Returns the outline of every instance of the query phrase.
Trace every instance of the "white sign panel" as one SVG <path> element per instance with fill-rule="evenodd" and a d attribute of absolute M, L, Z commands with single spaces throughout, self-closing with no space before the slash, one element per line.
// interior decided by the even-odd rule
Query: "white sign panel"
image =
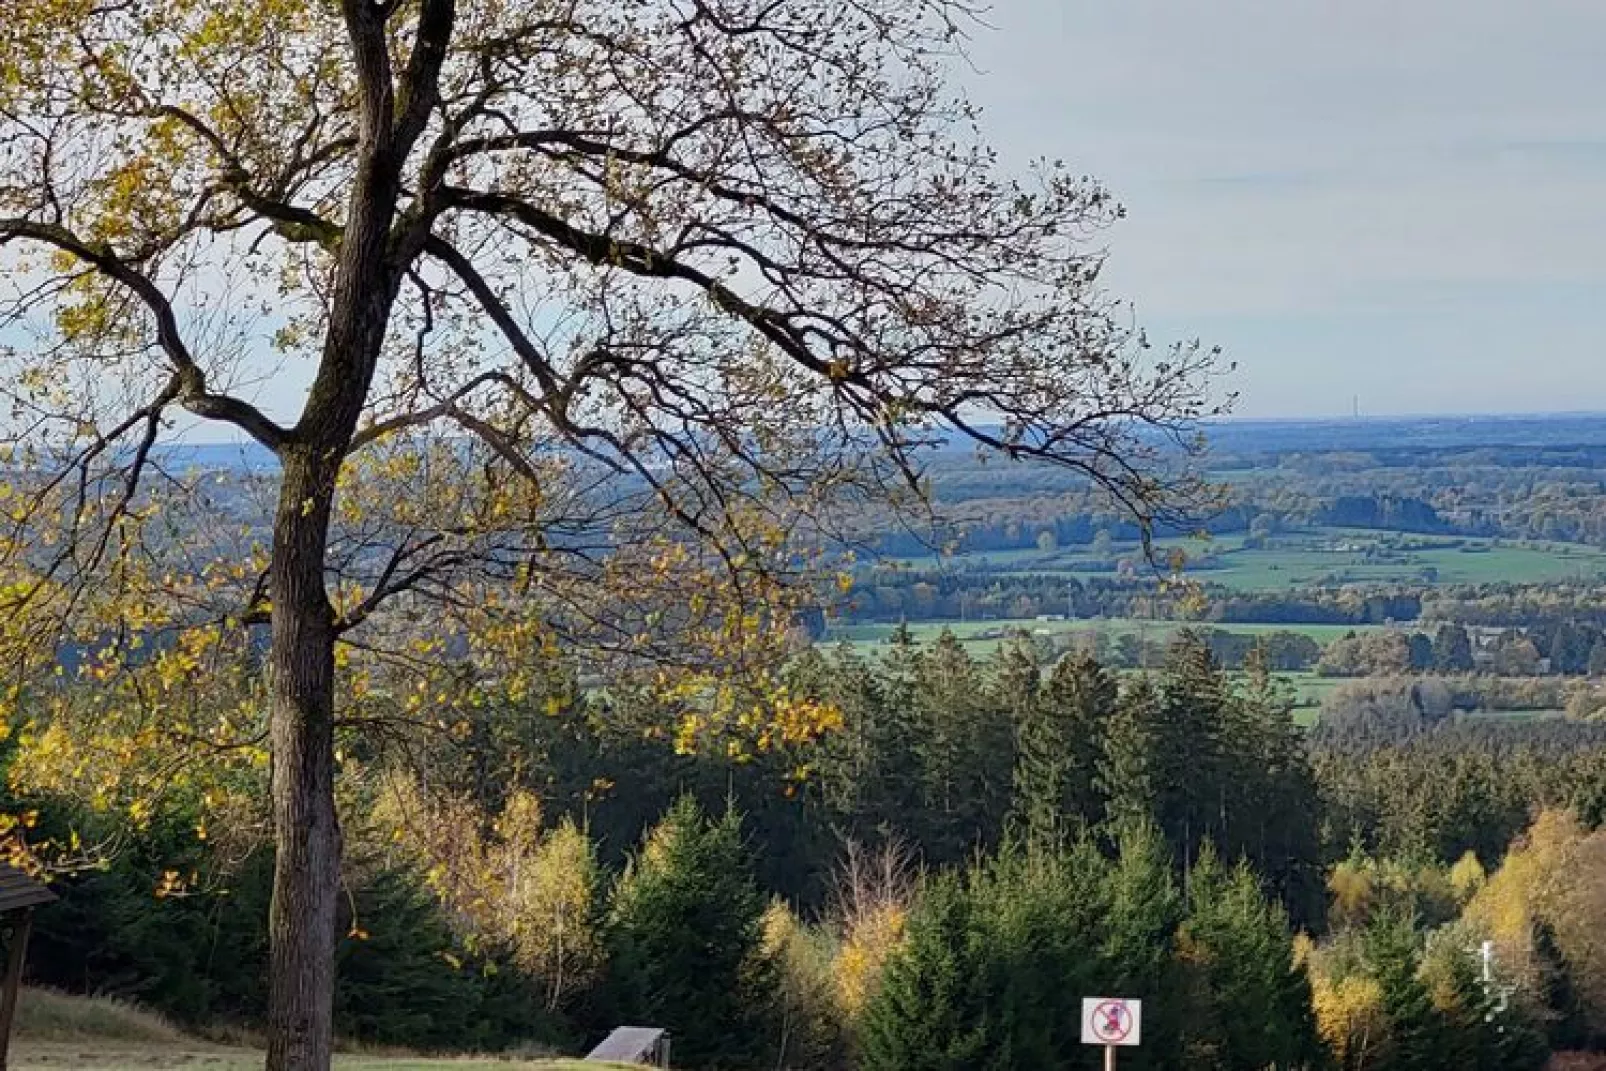
<path fill-rule="evenodd" d="M 1139 1046 L 1141 1036 L 1141 1000 L 1117 998 L 1093 997 L 1083 999 L 1082 1008 L 1081 1040 L 1084 1044 L 1106 1046 Z"/>

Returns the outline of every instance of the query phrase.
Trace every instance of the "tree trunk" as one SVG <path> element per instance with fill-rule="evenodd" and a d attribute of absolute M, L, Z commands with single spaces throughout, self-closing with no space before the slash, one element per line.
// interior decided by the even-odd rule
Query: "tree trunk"
<path fill-rule="evenodd" d="M 302 449 L 285 452 L 270 574 L 272 605 L 271 689 L 272 804 L 276 853 L 269 931 L 271 947 L 267 1071 L 327 1071 L 331 1062 L 333 982 L 341 845 L 334 795 L 334 617 L 323 579 L 331 499 L 338 465 Z"/>

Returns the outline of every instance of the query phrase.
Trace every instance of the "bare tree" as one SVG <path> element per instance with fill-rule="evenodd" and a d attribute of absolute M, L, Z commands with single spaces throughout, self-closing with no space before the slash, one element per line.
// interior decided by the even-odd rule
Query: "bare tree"
<path fill-rule="evenodd" d="M 1096 234 L 1120 213 L 1103 187 L 1050 162 L 1013 181 L 975 135 L 975 111 L 943 84 L 973 12 L 949 0 L 62 0 L 17 6 L 0 23 L 0 240 L 9 249 L 5 339 L 14 456 L 7 607 L 18 672 L 70 622 L 99 613 L 87 634 L 128 636 L 150 627 L 271 630 L 267 717 L 276 844 L 268 1067 L 327 1068 L 340 842 L 334 794 L 340 653 L 388 635 L 381 611 L 427 598 L 465 617 L 500 608 L 499 628 L 545 612 L 585 642 L 650 661 L 665 631 L 653 596 L 675 595 L 679 634 L 731 639 L 755 622 L 656 578 L 721 575 L 732 606 L 761 606 L 793 576 L 790 526 L 832 500 L 920 490 L 922 448 L 956 434 L 1000 455 L 1072 468 L 1148 522 L 1175 505 L 1180 490 L 1154 461 L 1207 414 L 1215 354 L 1190 346 L 1153 354 L 1100 287 Z M 197 487 L 166 462 L 161 439 L 183 414 L 230 426 L 273 454 L 271 532 L 195 532 Z M 293 413 L 258 403 L 265 375 L 307 384 Z"/>

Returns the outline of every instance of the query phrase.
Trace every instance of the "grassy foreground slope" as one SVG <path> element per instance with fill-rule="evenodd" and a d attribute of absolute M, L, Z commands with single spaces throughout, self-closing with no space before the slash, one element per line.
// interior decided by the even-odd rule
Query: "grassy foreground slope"
<path fill-rule="evenodd" d="M 263 1054 L 249 1047 L 214 1044 L 182 1033 L 159 1017 L 122 1002 L 108 999 L 75 997 L 26 988 L 19 996 L 17 1028 L 9 1063 L 12 1071 L 187 1071 L 251 1071 L 262 1066 Z M 431 1059 L 394 1055 L 340 1054 L 334 1064 L 339 1071 L 607 1071 L 616 1065 L 571 1060 Z"/>

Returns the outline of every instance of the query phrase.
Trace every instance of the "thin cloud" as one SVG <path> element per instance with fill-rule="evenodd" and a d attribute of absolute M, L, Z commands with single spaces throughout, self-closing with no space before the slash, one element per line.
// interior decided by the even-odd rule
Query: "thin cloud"
<path fill-rule="evenodd" d="M 1582 396 L 1606 396 L 1606 257 L 1606 75 L 1598 60 L 1598 42 L 1606 38 L 1606 6 L 1587 0 L 1441 0 L 1266 3 L 1252 0 L 1189 4 L 1168 0 L 1011 0 L 988 16 L 995 29 L 975 38 L 973 92 L 990 109 L 985 127 L 1011 157 L 1062 156 L 1110 183 L 1132 217 L 1112 235 L 1108 282 L 1152 323 L 1220 343 L 1241 361 L 1245 411 L 1271 414 L 1344 412 L 1353 393 L 1387 399 L 1380 411 L 1419 412 L 1500 409 L 1504 400 L 1531 409 L 1574 409 Z"/>

